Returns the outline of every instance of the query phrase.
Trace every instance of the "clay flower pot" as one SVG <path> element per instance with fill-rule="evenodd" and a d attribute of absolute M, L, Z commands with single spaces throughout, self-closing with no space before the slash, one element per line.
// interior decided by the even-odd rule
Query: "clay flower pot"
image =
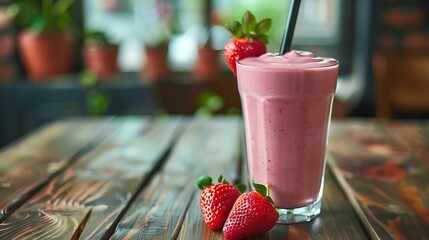
<path fill-rule="evenodd" d="M 162 80 L 168 77 L 169 73 L 168 61 L 167 57 L 168 49 L 168 44 L 162 44 L 155 46 L 146 46 L 146 62 L 143 68 L 142 75 L 143 80 L 150 83 Z"/>
<path fill-rule="evenodd" d="M 96 73 L 98 77 L 102 80 L 108 80 L 113 78 L 118 75 L 119 70 L 118 69 L 117 61 L 118 55 L 118 45 L 111 45 L 101 46 L 94 44 L 87 44 L 84 46 L 83 53 L 84 61 L 86 68 Z"/>
<path fill-rule="evenodd" d="M 197 58 L 194 65 L 193 74 L 195 80 L 200 81 L 205 81 L 215 79 L 220 73 L 221 69 L 220 71 L 219 51 L 212 49 L 210 46 L 206 45 L 198 50 Z"/>
<path fill-rule="evenodd" d="M 22 31 L 18 37 L 18 43 L 23 64 L 27 72 L 28 77 L 35 82 L 39 82 L 47 79 L 54 75 L 69 73 L 72 67 L 73 45 L 73 40 L 70 34 L 64 33 L 36 33 L 29 31 Z"/>

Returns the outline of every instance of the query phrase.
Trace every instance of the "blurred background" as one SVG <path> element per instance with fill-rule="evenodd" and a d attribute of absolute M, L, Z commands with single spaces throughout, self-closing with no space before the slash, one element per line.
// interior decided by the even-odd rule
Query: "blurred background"
<path fill-rule="evenodd" d="M 241 114 L 240 102 L 235 79 L 223 59 L 223 48 L 231 36 L 223 27 L 227 21 L 240 18 L 246 10 L 252 11 L 258 20 L 269 17 L 273 19 L 273 25 L 269 33 L 270 40 L 268 51 L 275 53 L 279 48 L 290 2 L 286 0 L 267 1 L 259 0 L 16 0 L 0 0 L 0 147 L 39 126 L 59 118 L 78 116 L 142 115 L 161 116 L 171 114 L 181 114 L 209 117 L 214 114 Z M 320 56 L 334 57 L 340 61 L 340 73 L 333 114 L 334 118 L 357 117 L 380 117 L 396 119 L 408 118 L 419 119 L 429 117 L 429 2 L 425 0 L 303 0 L 301 6 L 293 43 L 293 49 L 310 51 Z"/>

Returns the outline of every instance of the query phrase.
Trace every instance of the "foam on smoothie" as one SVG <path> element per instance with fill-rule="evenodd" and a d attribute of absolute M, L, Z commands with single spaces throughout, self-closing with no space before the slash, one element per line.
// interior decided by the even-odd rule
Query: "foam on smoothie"
<path fill-rule="evenodd" d="M 326 67 L 338 64 L 337 60 L 330 58 L 324 58 L 315 56 L 313 53 L 302 51 L 297 51 L 293 50 L 283 55 L 279 55 L 271 53 L 267 53 L 262 55 L 258 57 L 251 58 L 247 58 L 239 61 L 240 64 L 246 65 L 254 67 L 262 67 L 272 69 L 279 69 L 283 70 L 286 68 L 311 68 Z"/>

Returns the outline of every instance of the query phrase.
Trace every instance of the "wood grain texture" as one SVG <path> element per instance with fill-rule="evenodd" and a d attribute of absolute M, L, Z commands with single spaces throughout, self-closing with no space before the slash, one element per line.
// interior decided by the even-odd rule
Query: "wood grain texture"
<path fill-rule="evenodd" d="M 427 163 L 429 162 L 429 123 L 426 121 L 405 121 L 400 123 L 402 124 L 386 123 L 385 125 L 392 134 L 398 138 L 419 158 Z"/>
<path fill-rule="evenodd" d="M 109 206 L 102 211 L 93 211 L 82 233 L 81 239 L 105 239 L 109 237 L 109 228 L 126 209 L 130 201 L 139 193 L 139 189 L 142 183 L 148 180 L 152 172 L 164 155 L 174 142 L 182 127 L 181 118 L 170 118 L 168 119 L 159 119 L 153 122 L 145 131 L 130 142 L 122 142 L 122 146 L 112 148 L 106 152 L 103 151 L 102 157 L 97 161 L 91 160 L 90 165 L 86 165 L 83 169 L 103 170 L 103 174 L 97 174 L 97 178 L 101 177 L 106 179 L 113 187 L 108 189 L 102 194 L 93 199 L 92 204 L 100 204 Z"/>
<path fill-rule="evenodd" d="M 184 133 L 179 139 L 166 163 L 150 182 L 131 207 L 120 223 L 111 239 L 198 239 L 199 235 L 195 235 L 195 226 L 201 226 L 202 220 L 200 213 L 187 209 L 194 209 L 194 205 L 198 203 L 199 190 L 195 183 L 198 176 L 204 173 L 213 176 L 222 174 L 229 179 L 236 178 L 238 170 L 236 167 L 239 156 L 239 144 L 241 129 L 239 118 L 215 118 L 210 120 L 195 120 L 190 122 Z"/>
<path fill-rule="evenodd" d="M 170 142 L 178 126 L 178 120 L 160 121 L 149 125 L 147 121 L 140 119 L 121 119 L 116 120 L 120 126 L 108 138 L 59 176 L 53 179 L 47 187 L 43 189 L 25 205 L 9 217 L 0 227 L 0 240 L 7 236 L 15 236 L 7 239 L 22 239 L 18 236 L 25 236 L 29 239 L 48 239 L 58 237 L 58 239 L 68 239 L 77 235 L 82 239 L 100 239 L 124 209 L 139 187 L 145 176 L 153 169 L 163 152 L 167 151 Z M 39 226 L 28 233 L 26 226 L 35 226 Z M 48 215 L 46 219 L 25 216 L 39 216 L 44 214 Z M 80 226 L 85 217 L 87 218 L 82 230 Z"/>
<path fill-rule="evenodd" d="M 370 236 L 375 239 L 427 239 L 429 235 L 429 226 L 427 222 L 428 202 L 428 184 L 429 180 L 427 176 L 429 169 L 428 163 L 415 153 L 405 141 L 392 133 L 392 129 L 401 128 L 407 124 L 396 122 L 362 120 L 360 121 L 334 122 L 331 133 L 329 149 L 331 156 L 329 164 L 340 184 L 343 188 Z"/>
<path fill-rule="evenodd" d="M 16 208 L 39 188 L 47 183 L 48 179 L 54 174 L 65 168 L 69 163 L 77 158 L 77 154 L 93 140 L 94 140 L 102 128 L 109 128 L 105 125 L 111 120 L 106 119 L 104 120 L 86 120 L 84 125 L 82 120 L 73 120 L 63 121 L 47 126 L 18 142 L 7 147 L 0 155 L 0 223 Z M 76 131 L 79 127 L 81 131 Z"/>
<path fill-rule="evenodd" d="M 216 178 L 220 174 L 231 180 L 241 178 L 247 181 L 248 177 L 240 164 L 242 149 L 243 130 L 240 118 L 217 117 L 207 120 L 174 117 L 169 119 L 121 118 L 111 120 L 74 120 L 49 125 L 26 138 L 4 149 L 0 154 L 0 217 L 4 218 L 0 225 L 0 239 L 192 239 L 224 239 L 222 233 L 209 230 L 205 227 L 199 208 L 199 191 L 195 184 L 197 177 L 204 173 Z M 329 171 L 327 171 L 321 215 L 311 222 L 291 225 L 277 225 L 268 233 L 252 239 L 388 239 L 429 239 L 429 122 L 399 122 L 372 120 L 333 121 L 329 146 Z"/>

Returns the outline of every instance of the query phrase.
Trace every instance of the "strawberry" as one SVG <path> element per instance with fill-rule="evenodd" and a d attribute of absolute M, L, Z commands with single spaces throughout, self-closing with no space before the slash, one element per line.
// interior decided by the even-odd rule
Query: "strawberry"
<path fill-rule="evenodd" d="M 221 230 L 228 216 L 233 205 L 236 200 L 241 194 L 245 189 L 245 185 L 241 184 L 235 186 L 227 182 L 221 175 L 218 179 L 218 183 L 212 184 L 212 179 L 207 176 L 202 176 L 198 179 L 198 183 L 199 188 L 203 190 L 200 197 L 200 207 L 205 223 L 207 227 L 213 230 Z"/>
<path fill-rule="evenodd" d="M 250 11 L 246 11 L 242 18 L 242 23 L 235 20 L 227 23 L 226 27 L 231 33 L 234 37 L 228 42 L 224 49 L 224 56 L 227 63 L 235 76 L 236 74 L 236 62 L 242 59 L 249 57 L 257 57 L 267 52 L 265 44 L 268 43 L 268 37 L 265 33 L 268 31 L 271 26 L 272 21 L 268 18 L 257 22 L 254 16 Z"/>
<path fill-rule="evenodd" d="M 278 214 L 272 200 L 268 195 L 268 187 L 253 182 L 253 185 L 256 191 L 254 191 L 242 194 L 236 201 L 224 225 L 223 230 L 224 237 L 228 240 L 242 239 L 243 238 L 250 237 L 264 233 L 270 230 L 276 223 L 278 218 Z"/>

